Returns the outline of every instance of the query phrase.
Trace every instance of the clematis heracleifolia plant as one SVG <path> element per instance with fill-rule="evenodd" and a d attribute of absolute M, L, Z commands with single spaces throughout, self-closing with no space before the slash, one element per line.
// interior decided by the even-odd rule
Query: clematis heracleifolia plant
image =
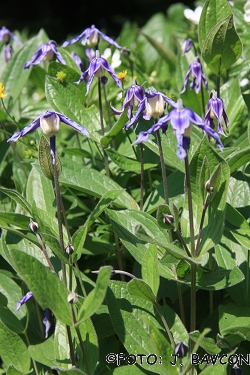
<path fill-rule="evenodd" d="M 107 36 L 98 29 L 93 25 L 85 30 L 79 35 L 73 38 L 69 41 L 65 41 L 62 46 L 63 48 L 67 46 L 75 43 L 82 39 L 82 43 L 83 45 L 94 46 L 98 46 L 100 36 L 101 37 L 110 44 L 113 45 L 118 48 L 122 48 L 120 45 L 111 38 Z"/>
<path fill-rule="evenodd" d="M 122 89 L 122 85 L 121 81 L 117 76 L 115 72 L 112 67 L 111 67 L 107 61 L 107 60 L 102 57 L 100 57 L 100 54 L 98 50 L 96 52 L 96 57 L 94 57 L 91 61 L 88 69 L 84 72 L 82 74 L 78 82 L 76 83 L 79 83 L 86 79 L 89 75 L 89 79 L 87 83 L 87 88 L 86 95 L 88 94 L 91 84 L 95 76 L 101 79 L 101 83 L 106 84 L 108 79 L 105 75 L 106 71 L 109 73 L 116 83 L 119 88 Z"/>
<path fill-rule="evenodd" d="M 132 86 L 129 87 L 126 93 L 122 108 L 121 110 L 118 110 L 111 105 L 111 107 L 115 114 L 119 115 L 122 114 L 125 109 L 128 108 L 128 116 L 129 120 L 131 120 L 133 113 L 132 114 L 133 108 L 133 107 L 137 107 L 139 104 L 144 98 L 144 92 L 141 86 L 136 84 L 136 80 L 134 78 L 132 81 Z"/>
<path fill-rule="evenodd" d="M 183 90 L 180 92 L 183 93 L 186 91 L 187 84 L 190 78 L 193 80 L 190 84 L 190 88 L 195 90 L 196 94 L 197 92 L 198 94 L 201 89 L 202 82 L 203 82 L 207 91 L 208 91 L 208 83 L 205 74 L 204 74 L 202 69 L 202 65 L 198 57 L 197 57 L 195 62 L 191 63 L 190 65 L 184 81 Z"/>
<path fill-rule="evenodd" d="M 55 164 L 55 137 L 58 133 L 60 129 L 60 121 L 68 125 L 88 137 L 89 135 L 87 129 L 78 124 L 62 114 L 57 112 L 51 111 L 47 111 L 41 115 L 36 119 L 29 125 L 24 128 L 19 132 L 15 133 L 12 137 L 8 139 L 8 142 L 13 141 L 17 141 L 21 137 L 22 137 L 38 128 L 40 126 L 42 129 L 43 133 L 50 137 L 50 150 L 52 158 L 52 163 Z"/>
<path fill-rule="evenodd" d="M 24 296 L 17 302 L 16 309 L 15 311 L 19 311 L 22 305 L 26 303 L 26 302 L 32 298 L 33 298 L 33 293 L 29 291 L 25 296 Z"/>
<path fill-rule="evenodd" d="M 229 127 L 229 121 L 225 110 L 223 101 L 222 99 L 217 97 L 217 92 L 213 89 L 210 94 L 210 98 L 208 102 L 208 109 L 204 119 L 204 122 L 208 125 L 213 129 L 215 128 L 214 119 L 216 119 L 217 123 L 217 132 L 225 136 L 222 123 L 222 116 L 224 120 L 226 125 L 226 130 L 228 133 Z"/>
<path fill-rule="evenodd" d="M 32 65 L 34 66 L 46 60 L 50 61 L 53 60 L 54 56 L 57 58 L 59 62 L 65 65 L 66 63 L 61 54 L 57 49 L 57 45 L 55 41 L 52 40 L 47 43 L 44 44 L 37 50 L 29 61 L 25 63 L 24 68 L 24 69 L 28 69 Z"/>
<path fill-rule="evenodd" d="M 218 134 L 212 129 L 204 123 L 200 116 L 199 116 L 189 108 L 184 108 L 181 99 L 178 99 L 177 103 L 177 107 L 171 111 L 165 116 L 161 117 L 158 122 L 151 127 L 148 131 L 144 132 L 140 132 L 137 139 L 132 145 L 148 141 L 150 135 L 160 129 L 165 133 L 168 127 L 169 120 L 175 133 L 177 140 L 177 146 L 178 148 L 177 155 L 180 160 L 182 160 L 186 157 L 187 153 L 186 151 L 190 148 L 190 138 L 192 123 L 196 125 L 201 129 L 205 131 L 207 134 L 215 139 L 217 145 L 221 148 L 223 148 L 223 145 Z"/>
<path fill-rule="evenodd" d="M 139 118 L 142 114 L 144 119 L 148 120 L 152 117 L 156 118 L 162 116 L 163 113 L 165 108 L 166 104 L 167 103 L 174 107 L 178 106 L 177 105 L 174 101 L 165 95 L 163 93 L 159 92 L 152 87 L 145 89 L 145 94 L 139 105 L 136 113 L 132 118 L 129 123 L 125 125 L 125 129 L 127 130 L 138 121 Z"/>

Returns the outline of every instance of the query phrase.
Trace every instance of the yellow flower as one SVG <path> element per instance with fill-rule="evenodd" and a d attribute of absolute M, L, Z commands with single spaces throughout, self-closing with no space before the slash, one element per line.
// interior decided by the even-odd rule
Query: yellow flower
<path fill-rule="evenodd" d="M 60 71 L 58 72 L 57 72 L 56 76 L 58 81 L 63 82 L 66 76 L 66 73 L 62 72 L 64 71 Z"/>
<path fill-rule="evenodd" d="M 8 95 L 4 93 L 5 89 L 3 84 L 4 83 L 0 82 L 0 98 L 4 98 Z"/>
<path fill-rule="evenodd" d="M 127 81 L 126 80 L 127 70 L 123 71 L 117 74 L 117 77 L 123 82 Z"/>

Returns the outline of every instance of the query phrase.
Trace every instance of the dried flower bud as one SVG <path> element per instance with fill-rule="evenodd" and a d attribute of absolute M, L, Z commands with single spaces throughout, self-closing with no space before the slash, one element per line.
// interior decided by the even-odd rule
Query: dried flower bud
<path fill-rule="evenodd" d="M 174 219 L 173 215 L 168 214 L 164 214 L 163 212 L 162 216 L 163 214 L 163 223 L 166 224 L 170 224 L 174 223 Z"/>
<path fill-rule="evenodd" d="M 74 304 L 74 303 L 78 302 L 78 298 L 76 293 L 72 292 L 70 292 L 67 298 L 67 301 L 72 304 Z"/>
<path fill-rule="evenodd" d="M 188 346 L 181 341 L 179 342 L 175 345 L 175 355 L 179 356 L 177 357 L 179 358 L 183 358 L 187 355 L 188 347 Z"/>
<path fill-rule="evenodd" d="M 208 192 L 212 192 L 213 191 L 213 187 L 211 187 L 210 183 L 211 185 L 211 180 L 210 179 L 206 182 L 205 187 L 206 191 Z"/>
<path fill-rule="evenodd" d="M 29 226 L 30 230 L 34 233 L 37 233 L 38 229 L 38 224 L 31 219 L 30 218 L 30 222 Z"/>

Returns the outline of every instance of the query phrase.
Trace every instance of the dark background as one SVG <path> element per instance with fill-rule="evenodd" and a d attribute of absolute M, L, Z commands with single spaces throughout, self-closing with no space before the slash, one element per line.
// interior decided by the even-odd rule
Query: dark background
<path fill-rule="evenodd" d="M 140 28 L 149 20 L 152 15 L 158 12 L 162 12 L 166 14 L 166 10 L 171 4 L 180 2 L 193 9 L 193 1 L 143 0 L 90 0 L 86 1 L 72 0 L 65 1 L 61 0 L 2 0 L 0 7 L 0 27 L 4 26 L 12 31 L 17 30 L 21 31 L 25 29 L 30 37 L 38 33 L 41 28 L 45 29 L 50 39 L 52 39 L 60 43 L 67 39 L 67 36 L 80 34 L 85 29 L 93 24 L 108 35 L 116 38 L 119 34 L 124 22 L 129 21 L 135 21 Z"/>

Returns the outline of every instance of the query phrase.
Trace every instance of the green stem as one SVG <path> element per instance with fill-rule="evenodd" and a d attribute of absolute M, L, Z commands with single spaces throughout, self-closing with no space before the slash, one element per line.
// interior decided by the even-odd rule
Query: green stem
<path fill-rule="evenodd" d="M 35 374 L 38 375 L 39 375 L 39 373 L 36 363 L 36 362 L 32 357 L 32 361 L 34 368 Z M 30 344 L 29 339 L 27 333 L 24 334 L 27 341 L 28 347 Z"/>
<path fill-rule="evenodd" d="M 73 306 L 71 305 L 72 316 L 73 316 L 74 327 L 79 341 L 80 347 L 84 361 L 84 362 L 86 365 L 88 374 L 91 375 L 91 371 L 88 358 L 86 354 L 82 339 L 80 330 L 78 324 L 77 326 L 77 321 L 75 316 L 75 312 Z"/>
<path fill-rule="evenodd" d="M 155 300 L 154 305 L 162 321 L 168 335 L 171 345 L 174 351 L 175 345 L 175 344 L 172 334 L 168 325 L 165 319 L 157 302 Z"/>
<path fill-rule="evenodd" d="M 220 75 L 218 75 L 216 81 L 217 96 L 219 99 L 220 97 Z"/>
<path fill-rule="evenodd" d="M 201 219 L 199 229 L 196 245 L 195 250 L 195 256 L 198 256 L 199 252 L 199 247 L 201 239 L 202 232 L 205 218 L 206 211 L 208 207 L 209 202 L 209 198 L 211 193 L 208 192 L 206 196 L 205 203 L 204 201 L 203 207 Z"/>
<path fill-rule="evenodd" d="M 156 135 L 159 151 L 160 159 L 162 175 L 163 182 L 164 196 L 166 204 L 169 205 L 169 200 L 167 183 L 166 170 L 163 154 L 162 146 L 161 142 L 161 138 L 160 135 L 159 130 L 156 131 Z"/>
<path fill-rule="evenodd" d="M 209 291 L 209 311 L 211 315 L 213 312 L 213 291 Z M 212 249 L 210 249 L 209 252 L 209 269 L 212 270 Z"/>
<path fill-rule="evenodd" d="M 39 234 L 37 233 L 36 232 L 36 236 L 39 243 L 42 251 L 49 266 L 50 270 L 54 273 L 56 273 L 52 264 L 49 257 L 46 249 Z"/>
<path fill-rule="evenodd" d="M 119 245 L 119 240 L 117 235 L 115 231 L 113 231 L 114 235 L 115 241 L 116 246 L 115 247 L 116 255 L 118 263 L 118 266 L 121 271 L 125 271 L 124 270 L 122 259 L 121 253 Z M 121 281 L 126 281 L 125 278 L 124 274 L 121 273 L 120 275 Z"/>
<path fill-rule="evenodd" d="M 103 137 L 105 133 L 104 129 L 103 114 L 102 104 L 101 87 L 101 79 L 102 78 L 98 77 L 98 90 L 99 108 L 100 119 L 101 131 Z M 110 177 L 109 165 L 108 161 L 108 157 L 104 150 L 103 149 L 104 160 L 105 168 L 107 177 Z"/>
<path fill-rule="evenodd" d="M 141 171 L 140 188 L 140 209 L 142 212 L 143 208 L 143 203 L 144 187 L 144 168 L 143 151 L 143 145 L 144 144 L 140 143 L 140 155 Z"/>
<path fill-rule="evenodd" d="M 246 305 L 250 304 L 249 303 L 249 290 L 250 274 L 250 250 L 248 249 L 247 261 L 246 278 L 246 288 L 245 297 Z"/>
<path fill-rule="evenodd" d="M 83 283 L 80 270 L 77 262 L 76 261 L 75 265 L 78 278 L 81 288 L 84 298 L 88 297 L 87 296 L 87 293 Z"/>
<path fill-rule="evenodd" d="M 180 313 L 181 319 L 184 326 L 186 327 L 186 322 L 184 306 L 183 300 L 182 289 L 182 285 L 178 280 L 177 285 L 178 295 L 179 299 Z"/>
<path fill-rule="evenodd" d="M 190 233 L 191 253 L 192 256 L 195 256 L 195 243 L 194 230 L 193 215 L 192 196 L 191 186 L 190 173 L 189 163 L 188 158 L 188 154 L 185 158 L 185 162 L 186 178 L 186 187 L 188 199 L 188 203 L 189 219 Z"/>

